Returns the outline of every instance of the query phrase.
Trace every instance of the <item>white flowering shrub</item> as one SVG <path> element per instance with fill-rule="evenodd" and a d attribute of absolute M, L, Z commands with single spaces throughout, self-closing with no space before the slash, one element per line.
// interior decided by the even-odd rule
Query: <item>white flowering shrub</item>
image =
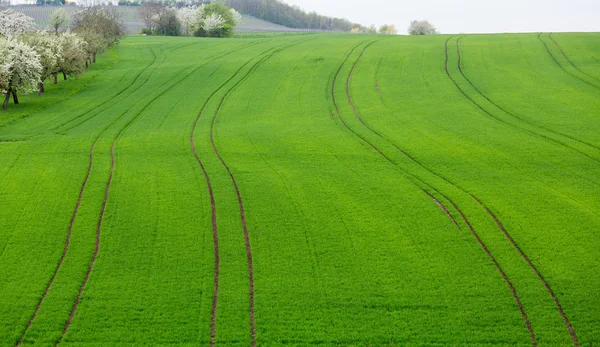
<path fill-rule="evenodd" d="M 2 39 L 0 42 L 0 90 L 5 94 L 5 98 L 3 108 L 7 108 L 9 100 L 12 94 L 15 104 L 19 104 L 17 95 L 18 91 L 27 93 L 38 88 L 43 68 L 40 62 L 40 58 L 34 49 L 22 42 L 12 39 Z"/>
<path fill-rule="evenodd" d="M 40 63 L 42 67 L 42 69 L 38 86 L 38 96 L 44 91 L 44 81 L 52 76 L 52 75 L 57 69 L 58 63 L 62 56 L 62 49 L 60 43 L 59 37 L 53 34 L 41 31 L 29 33 L 21 37 L 21 40 L 28 45 L 38 54 Z"/>
<path fill-rule="evenodd" d="M 14 37 L 33 30 L 35 24 L 34 19 L 20 12 L 15 11 L 8 9 L 0 12 L 0 35 L 10 39 Z"/>
<path fill-rule="evenodd" d="M 220 15 L 216 13 L 214 13 L 204 18 L 202 25 L 202 29 L 208 33 L 210 33 L 214 31 L 222 28 L 225 23 L 225 19 Z"/>
<path fill-rule="evenodd" d="M 232 14 L 234 20 L 235 26 L 237 26 L 241 24 L 243 18 L 241 14 L 233 8 L 230 10 Z"/>
<path fill-rule="evenodd" d="M 190 36 L 193 32 L 197 17 L 197 13 L 198 9 L 191 7 L 183 7 L 178 9 L 176 14 L 181 26 L 181 30 L 180 31 L 183 36 Z"/>
<path fill-rule="evenodd" d="M 415 20 L 416 21 L 412 21 L 409 27 L 408 32 L 410 35 L 431 35 L 436 34 L 438 33 L 436 29 L 431 23 L 426 20 L 419 21 Z"/>

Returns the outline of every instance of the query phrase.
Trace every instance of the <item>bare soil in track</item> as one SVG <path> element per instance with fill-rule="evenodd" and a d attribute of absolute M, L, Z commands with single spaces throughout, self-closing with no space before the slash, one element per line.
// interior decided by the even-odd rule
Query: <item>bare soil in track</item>
<path fill-rule="evenodd" d="M 83 183 L 80 189 L 80 193 L 71 218 L 67 232 L 64 248 L 56 268 L 42 295 L 37 304 L 33 314 L 32 314 L 23 333 L 16 344 L 16 346 L 20 346 L 23 342 L 24 338 L 34 321 L 47 295 L 55 280 L 57 275 L 61 268 L 69 249 L 71 236 L 74 223 L 77 217 L 82 200 L 91 172 L 93 165 L 93 152 L 99 137 L 94 142 L 89 152 L 89 163 L 87 172 Z"/>
<path fill-rule="evenodd" d="M 472 234 L 496 268 L 509 288 L 515 300 L 529 333 L 532 345 L 534 347 L 538 345 L 537 339 L 528 316 L 525 311 L 524 307 L 514 285 L 495 258 L 487 246 L 480 237 L 466 216 L 456 204 L 446 196 L 436 190 L 437 193 L 441 195 L 452 204 L 454 208 L 460 215 L 463 220 L 468 227 Z M 335 97 L 335 86 L 341 70 L 357 47 L 351 51 L 338 70 L 334 78 L 332 85 L 332 98 L 339 118 L 345 127 L 369 145 L 382 156 L 394 165 L 399 168 L 397 164 L 394 162 L 372 143 L 354 131 L 343 119 Z M 351 98 L 349 86 L 352 74 L 358 62 L 370 44 L 368 44 L 363 50 L 352 68 L 346 81 L 346 90 L 348 101 L 352 108 L 356 116 L 363 125 L 372 132 L 382 138 L 385 138 L 365 124 L 353 103 Z M 432 196 L 423 187 L 413 182 L 416 186 L 429 196 Z M 423 166 L 424 165 L 418 164 L 437 176 L 452 184 L 452 183 Z M 413 158 L 396 146 L 395 147 L 416 162 Z M 420 179 L 409 173 L 407 173 L 423 183 Z M 448 61 L 448 55 L 446 55 L 446 68 Z M 437 199 L 433 198 L 435 203 Z M 446 70 L 450 77 L 448 70 Z M 452 218 L 455 223 L 456 221 Z"/>
<path fill-rule="evenodd" d="M 210 346 L 214 346 L 216 339 L 216 318 L 219 293 L 219 283 L 220 261 L 219 244 L 218 229 L 215 199 L 211 181 L 209 175 L 198 154 L 195 145 L 195 132 L 197 125 L 207 106 L 214 96 L 240 73 L 244 67 L 248 65 L 251 60 L 249 60 L 244 64 L 226 81 L 209 96 L 204 104 L 195 120 L 190 139 L 190 144 L 193 154 L 203 173 L 210 198 L 214 253 L 214 263 L 215 261 L 214 275 L 213 296 L 212 303 L 210 325 Z"/>
<path fill-rule="evenodd" d="M 100 243 L 101 229 L 113 177 L 115 168 L 115 148 L 118 141 L 121 136 L 139 117 L 149 106 L 167 92 L 171 87 L 165 89 L 160 93 L 130 120 L 119 132 L 112 143 L 110 152 L 111 158 L 111 166 L 109 178 L 106 185 L 104 198 L 96 230 L 96 245 L 93 256 L 88 268 L 86 275 L 76 298 L 70 314 L 66 322 L 61 336 L 54 346 L 56 346 L 61 343 L 71 324 L 78 307 L 82 295 L 95 264 L 100 247 Z M 179 83 L 187 78 L 207 63 L 204 63 L 191 70 L 181 78 L 173 82 L 171 86 Z M 234 52 L 230 51 L 213 57 L 209 61 L 209 62 Z M 123 115 L 133 107 L 132 107 L 119 116 L 116 120 L 105 128 L 103 132 L 107 130 L 110 126 L 120 119 Z M 240 49 L 249 45 L 246 45 L 238 49 Z M 99 137 L 103 134 L 101 133 L 98 137 Z"/>
<path fill-rule="evenodd" d="M 525 260 L 531 269 L 533 270 L 553 299 L 562 318 L 568 330 L 574 345 L 576 347 L 580 346 L 576 333 L 560 302 L 554 291 L 544 277 L 521 248 L 515 241 L 503 225 L 492 211 L 479 200 L 477 198 L 473 197 L 486 211 L 513 246 L 519 253 L 521 257 Z"/>

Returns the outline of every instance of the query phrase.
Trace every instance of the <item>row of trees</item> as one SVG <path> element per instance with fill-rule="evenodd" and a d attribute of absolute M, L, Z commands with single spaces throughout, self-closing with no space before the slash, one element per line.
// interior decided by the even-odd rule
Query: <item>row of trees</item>
<path fill-rule="evenodd" d="M 146 26 L 144 33 L 154 35 L 181 36 L 224 37 L 229 37 L 233 35 L 233 29 L 241 22 L 242 18 L 241 14 L 235 10 L 216 3 L 205 5 L 178 8 L 168 6 L 164 3 L 158 2 L 145 2 L 137 9 Z"/>
<path fill-rule="evenodd" d="M 346 19 L 328 17 L 320 15 L 315 12 L 308 13 L 297 6 L 291 6 L 280 0 L 218 0 L 223 4 L 236 10 L 244 14 L 250 15 L 267 21 L 292 28 L 322 30 L 342 31 L 349 32 L 356 27 L 367 30 L 359 24 L 353 23 Z"/>
<path fill-rule="evenodd" d="M 0 90 L 4 95 L 3 109 L 7 108 L 11 95 L 14 103 L 18 104 L 18 92 L 28 93 L 37 90 L 39 96 L 45 91 L 44 85 L 46 80 L 53 79 L 54 83 L 58 83 L 58 75 L 62 74 L 64 81 L 69 76 L 80 75 L 88 66 L 96 61 L 96 55 L 117 44 L 126 31 L 115 9 L 91 7 L 77 13 L 72 17 L 71 31 L 64 31 L 71 21 L 69 14 L 63 9 L 59 9 L 51 15 L 52 31 L 38 31 L 34 29 L 34 20 L 26 15 L 9 9 L 0 12 Z"/>
<path fill-rule="evenodd" d="M 438 34 L 437 30 L 431 23 L 426 20 L 422 20 L 420 21 L 416 20 L 412 21 L 408 29 L 409 35 L 431 35 Z M 359 27 L 360 26 L 355 27 L 350 31 L 353 33 L 366 33 L 373 34 L 378 33 L 388 35 L 396 35 L 398 31 L 394 24 L 388 25 L 387 23 L 386 25 L 382 25 L 378 32 L 374 24 L 367 28 Z"/>

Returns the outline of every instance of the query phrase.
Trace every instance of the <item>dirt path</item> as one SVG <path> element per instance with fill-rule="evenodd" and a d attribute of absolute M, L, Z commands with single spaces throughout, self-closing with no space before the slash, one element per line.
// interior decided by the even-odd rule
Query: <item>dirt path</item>
<path fill-rule="evenodd" d="M 450 199 L 434 188 L 430 186 L 435 191 L 449 201 L 465 223 L 478 243 L 492 262 L 509 288 L 514 298 L 529 333 L 532 345 L 534 347 L 538 345 L 537 339 L 528 316 L 525 311 L 520 298 L 512 282 L 497 261 L 487 246 L 480 237 L 466 216 L 458 206 Z M 335 86 L 341 70 L 358 46 L 356 46 L 348 55 L 336 73 L 332 85 L 332 99 L 339 118 L 345 127 L 365 142 L 384 158 L 403 171 L 406 171 L 402 169 L 371 142 L 367 140 L 350 127 L 343 119 L 335 96 Z M 349 103 L 359 121 L 368 129 L 380 137 L 385 139 L 383 136 L 366 125 L 352 101 L 349 85 L 353 72 L 364 52 L 373 42 L 365 47 L 352 68 L 346 81 L 346 91 Z M 447 179 L 445 179 L 429 170 L 415 160 L 395 145 L 396 148 L 430 172 L 450 183 Z M 435 202 L 437 200 L 419 184 L 412 182 Z M 419 180 L 422 184 L 426 184 L 417 177 L 407 172 L 410 176 Z M 453 222 L 457 224 L 455 219 L 451 218 Z M 443 210 L 447 210 L 444 205 Z"/>
<path fill-rule="evenodd" d="M 553 299 L 562 318 L 569 332 L 573 343 L 576 347 L 580 346 L 577 336 L 558 298 L 553 290 L 542 274 L 540 272 L 508 232 L 493 212 L 478 199 L 473 197 L 486 211 L 490 217 L 494 220 L 498 227 L 503 233 L 520 255 L 527 263 L 532 270 L 533 270 Z"/>

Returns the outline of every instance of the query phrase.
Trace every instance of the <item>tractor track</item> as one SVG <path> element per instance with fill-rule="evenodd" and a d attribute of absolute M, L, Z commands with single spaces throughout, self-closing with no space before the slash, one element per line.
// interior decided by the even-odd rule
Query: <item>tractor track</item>
<path fill-rule="evenodd" d="M 89 163 L 87 172 L 80 190 L 79 196 L 74 209 L 67 232 L 64 248 L 58 263 L 53 274 L 36 306 L 36 307 L 16 345 L 16 346 L 20 346 L 23 342 L 25 335 L 32 325 L 49 291 L 52 286 L 68 252 L 69 248 L 72 231 L 83 197 L 93 166 L 93 151 L 100 137 L 100 134 L 95 140 L 89 152 Z"/>
<path fill-rule="evenodd" d="M 216 209 L 216 203 L 210 177 L 197 152 L 195 144 L 195 132 L 198 123 L 209 103 L 215 95 L 231 81 L 236 77 L 237 77 L 244 67 L 248 65 L 254 57 L 245 63 L 226 81 L 217 88 L 207 99 L 200 111 L 194 123 L 190 138 L 190 144 L 194 156 L 203 173 L 210 198 L 214 253 L 214 259 L 215 263 L 214 276 L 213 294 L 211 314 L 210 325 L 210 346 L 214 346 L 216 339 L 216 319 L 218 299 L 219 285 L 220 262 L 219 245 L 218 229 Z"/>
<path fill-rule="evenodd" d="M 142 108 L 119 132 L 112 143 L 110 152 L 111 160 L 111 166 L 109 178 L 106 185 L 104 198 L 96 230 L 96 240 L 95 249 L 85 277 L 81 285 L 68 318 L 63 329 L 61 336 L 55 344 L 56 347 L 62 342 L 71 324 L 78 307 L 82 295 L 95 264 L 100 248 L 100 239 L 103 220 L 113 178 L 115 169 L 115 147 L 122 134 L 134 123 L 145 110 L 174 86 L 186 79 L 202 67 L 214 60 L 233 52 L 235 51 L 229 51 L 220 56 L 218 55 L 211 58 L 205 63 L 198 66 L 181 78 L 171 84 Z M 131 109 L 133 106 L 119 116 L 115 121 L 105 128 L 105 131 Z M 241 49 L 253 44 L 251 44 L 239 48 Z"/>
<path fill-rule="evenodd" d="M 249 285 L 249 301 L 250 327 L 251 347 L 256 346 L 255 301 L 255 291 L 254 272 L 252 250 L 246 219 L 246 213 L 241 193 L 234 175 L 227 163 L 221 155 L 216 144 L 214 134 L 215 126 L 217 118 L 227 97 L 240 85 L 250 77 L 258 67 L 275 54 L 280 52 L 285 49 L 297 44 L 307 41 L 308 40 L 300 40 L 273 50 L 269 53 L 269 49 L 262 54 L 266 54 L 252 66 L 245 75 L 228 90 L 221 99 L 211 121 L 210 135 L 210 139 L 213 151 L 216 156 L 228 173 L 237 197 L 240 214 L 240 219 L 242 226 L 244 237 L 248 267 Z"/>
<path fill-rule="evenodd" d="M 447 39 L 445 46 L 445 52 L 446 56 L 445 65 L 445 71 L 448 77 L 453 83 L 463 96 L 468 99 L 471 103 L 484 113 L 500 123 L 510 127 L 516 130 L 544 140 L 548 141 L 576 152 L 596 162 L 600 162 L 600 160 L 593 157 L 560 141 L 553 139 L 549 137 L 520 127 L 507 122 L 489 112 L 479 104 L 462 89 L 458 83 L 452 76 L 449 71 L 448 67 L 449 61 L 449 50 L 448 43 L 453 37 Z M 519 117 L 516 118 L 520 119 Z"/>
<path fill-rule="evenodd" d="M 446 179 L 438 175 L 425 167 L 412 156 L 388 139 L 365 123 L 352 100 L 350 90 L 350 84 L 353 74 L 358 63 L 368 48 L 378 41 L 373 41 L 366 45 L 353 65 L 346 81 L 346 93 L 349 105 L 351 106 L 355 115 L 362 125 L 368 129 L 371 132 L 390 143 L 394 148 L 426 170 L 450 184 L 454 186 L 454 184 Z M 449 218 L 458 229 L 461 230 L 456 220 L 445 205 L 441 201 L 437 199 L 429 192 L 420 185 L 416 184 Z M 395 166 L 397 166 L 395 162 L 381 152 L 378 148 L 363 137 L 351 129 L 343 119 L 336 104 L 338 115 L 342 123 L 365 142 L 367 143 L 381 155 Z M 414 178 L 423 184 L 436 191 L 436 193 L 441 194 L 441 193 L 414 175 L 409 174 Z M 335 97 L 332 91 L 332 96 L 335 103 Z M 402 170 L 406 173 L 409 173 L 405 170 Z M 338 70 L 338 75 L 341 70 Z"/>
<path fill-rule="evenodd" d="M 557 296 L 547 281 L 530 259 L 516 242 L 494 213 L 477 198 L 473 196 L 477 203 L 483 207 L 491 218 L 494 220 L 498 228 L 505 236 L 519 253 L 522 258 L 526 261 L 529 266 L 534 272 L 543 284 L 546 289 L 553 299 L 560 314 L 571 337 L 573 343 L 575 347 L 579 347 L 580 345 L 575 331 L 562 306 Z"/>
<path fill-rule="evenodd" d="M 467 77 L 462 68 L 462 58 L 460 44 L 460 40 L 465 36 L 462 36 L 457 39 L 456 44 L 458 59 L 458 68 L 460 73 L 468 83 L 472 86 L 474 90 L 490 103 L 503 112 L 531 126 L 547 131 L 556 135 L 564 137 L 581 144 L 586 145 L 600 151 L 600 147 L 589 143 L 566 134 L 535 124 L 528 120 L 510 112 L 499 105 L 486 95 Z M 549 138 L 541 134 L 533 133 L 546 139 L 566 147 L 590 158 L 590 156 L 582 152 L 567 145 L 560 141 Z M 509 123 L 503 122 L 503 123 L 511 125 Z M 598 160 L 593 158 L 591 159 Z M 510 125 L 516 127 L 516 126 Z"/>
<path fill-rule="evenodd" d="M 562 64 L 560 64 L 560 63 L 552 53 L 546 42 L 543 41 L 542 36 L 541 38 L 542 33 L 540 33 L 537 37 L 542 43 L 544 46 L 547 52 L 551 57 L 558 67 L 571 76 L 576 78 L 590 86 L 596 89 L 600 89 L 600 87 L 566 70 Z M 581 72 L 578 68 L 573 65 L 568 58 L 567 59 L 575 68 L 576 69 Z M 561 51 L 562 53 L 562 51 L 556 42 L 555 43 Z M 550 39 L 553 41 L 555 40 Z M 583 73 L 586 75 L 588 74 Z"/>
<path fill-rule="evenodd" d="M 138 73 L 132 82 L 112 97 L 108 99 L 96 107 L 76 117 L 71 119 L 66 122 L 61 124 L 54 128 L 50 129 L 51 132 L 55 131 L 60 128 L 68 124 L 77 120 L 78 119 L 103 106 L 109 102 L 114 101 L 114 99 L 122 94 L 130 88 L 134 84 L 135 84 L 142 74 L 156 62 L 157 57 L 151 47 L 150 51 L 153 56 L 153 61 Z M 135 92 L 137 90 L 137 89 L 133 91 Z"/>
<path fill-rule="evenodd" d="M 357 136 L 393 165 L 410 176 L 417 180 L 420 184 L 413 182 L 412 183 L 430 197 L 434 202 L 439 201 L 420 185 L 422 184 L 426 186 L 435 191 L 449 201 L 465 223 L 478 243 L 492 262 L 509 288 L 515 300 L 530 336 L 531 342 L 534 347 L 538 345 L 535 333 L 519 296 L 512 282 L 474 228 L 467 217 L 457 205 L 448 197 L 426 183 L 416 176 L 403 169 L 392 160 L 371 142 L 366 139 L 350 127 L 344 120 L 336 100 L 335 93 L 335 86 L 341 70 L 352 54 L 360 44 L 354 47 L 340 66 L 334 77 L 332 85 L 332 99 L 339 119 L 348 130 Z M 366 125 L 352 102 L 349 90 L 349 84 L 353 72 L 364 52 L 374 42 L 370 42 L 363 50 L 351 70 L 348 78 L 346 82 L 346 90 L 349 101 L 358 119 L 364 126 L 375 134 L 384 139 L 384 137 Z M 394 145 L 394 147 L 406 155 L 420 166 L 426 169 L 431 173 L 456 187 L 465 193 L 463 189 L 457 186 L 425 167 L 398 147 Z M 450 219 L 457 225 L 455 218 Z M 445 207 L 441 210 L 447 210 Z"/>
<path fill-rule="evenodd" d="M 204 66 L 210 62 L 228 55 L 239 50 L 258 44 L 259 43 L 255 42 L 243 45 L 233 50 L 218 54 L 209 58 L 202 66 Z M 155 71 L 166 61 L 167 56 L 166 53 L 163 59 L 149 75 L 141 85 L 131 91 L 132 94 L 143 88 L 148 82 L 151 78 Z M 78 123 L 67 128 L 62 131 L 63 134 L 81 125 L 94 118 L 107 109 L 105 109 L 86 119 Z M 157 58 L 154 52 L 151 50 L 155 60 L 136 76 L 136 79 L 125 89 L 115 96 L 119 96 L 135 83 L 145 71 L 155 63 Z M 65 125 L 75 121 L 93 110 L 88 112 L 66 122 L 53 130 L 53 131 Z M 164 53 L 176 50 L 182 48 L 186 46 L 190 46 L 191 44 L 181 45 L 175 47 L 171 49 L 167 49 Z M 102 104 L 99 106 L 103 106 L 106 102 Z M 110 101 L 115 101 L 113 100 L 107 100 Z"/>
<path fill-rule="evenodd" d="M 559 50 L 561 53 L 569 63 L 571 65 L 578 71 L 583 74 L 599 82 L 600 82 L 600 79 L 597 78 L 583 71 L 576 66 L 568 57 L 560 45 L 556 42 L 552 36 L 553 33 L 550 33 L 548 37 L 556 46 Z"/>
<path fill-rule="evenodd" d="M 580 346 L 575 332 L 567 316 L 554 291 L 541 273 L 504 227 L 500 221 L 490 209 L 476 196 L 457 185 L 426 167 L 396 146 L 389 140 L 376 131 L 372 130 L 369 126 L 365 124 L 351 100 L 349 84 L 353 72 L 360 59 L 369 45 L 367 45 L 353 66 L 347 80 L 346 91 L 348 95 L 348 100 L 360 122 L 368 129 L 380 137 L 389 142 L 400 151 L 424 169 L 465 193 L 469 195 L 485 210 L 488 215 L 496 224 L 518 253 L 540 280 L 554 301 L 575 346 Z M 513 294 L 527 325 L 533 346 L 537 346 L 537 341 L 533 329 L 518 295 L 516 290 L 503 270 L 462 211 L 450 198 L 424 182 L 417 177 L 411 174 L 415 178 L 435 191 L 452 204 L 453 208 L 457 211 L 476 239 L 501 274 Z M 452 216 L 442 203 L 422 187 L 418 186 L 450 217 Z M 446 55 L 446 68 L 447 70 L 448 55 Z M 460 67 L 460 54 L 459 56 L 459 69 Z M 459 54 L 461 49 L 458 49 Z M 456 221 L 452 218 L 453 222 Z M 390 162 L 390 159 L 386 157 Z"/>

